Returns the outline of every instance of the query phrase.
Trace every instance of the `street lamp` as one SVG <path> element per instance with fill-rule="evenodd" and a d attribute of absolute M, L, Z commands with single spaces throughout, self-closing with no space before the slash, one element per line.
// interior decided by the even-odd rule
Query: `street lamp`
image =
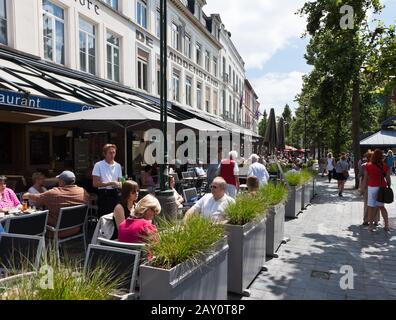
<path fill-rule="evenodd" d="M 304 105 L 304 153 L 305 163 L 307 163 L 307 105 Z"/>

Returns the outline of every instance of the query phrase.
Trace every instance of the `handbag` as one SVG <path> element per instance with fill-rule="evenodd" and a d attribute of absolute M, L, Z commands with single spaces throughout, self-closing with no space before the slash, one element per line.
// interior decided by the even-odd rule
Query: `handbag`
<path fill-rule="evenodd" d="M 389 186 L 385 187 L 382 187 L 382 180 L 380 183 L 380 188 L 377 197 L 377 201 L 381 203 L 388 204 L 390 204 L 394 202 L 394 195 L 393 191 Z M 381 167 L 377 166 L 381 171 L 383 173 L 384 179 L 386 176 L 386 174 Z"/>

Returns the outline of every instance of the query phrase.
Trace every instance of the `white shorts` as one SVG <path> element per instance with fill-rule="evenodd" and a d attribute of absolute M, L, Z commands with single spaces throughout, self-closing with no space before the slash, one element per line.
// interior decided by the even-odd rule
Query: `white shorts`
<path fill-rule="evenodd" d="M 378 194 L 380 187 L 368 187 L 368 199 L 367 203 L 368 207 L 374 208 L 379 207 L 384 207 L 384 203 L 381 203 L 377 201 Z"/>

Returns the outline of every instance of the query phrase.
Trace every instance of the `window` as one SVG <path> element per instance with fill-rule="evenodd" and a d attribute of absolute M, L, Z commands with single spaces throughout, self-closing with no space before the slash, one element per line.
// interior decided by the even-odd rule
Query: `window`
<path fill-rule="evenodd" d="M 138 65 L 137 69 L 138 75 L 138 88 L 142 90 L 148 91 L 148 71 L 149 53 L 146 52 L 140 49 L 138 49 L 138 57 L 137 61 Z"/>
<path fill-rule="evenodd" d="M 6 0 L 0 0 L 0 43 L 3 44 L 7 45 L 8 41 L 7 21 L 6 4 Z"/>
<path fill-rule="evenodd" d="M 186 104 L 190 106 L 192 106 L 192 79 L 188 77 L 186 79 L 185 89 L 186 93 Z"/>
<path fill-rule="evenodd" d="M 196 100 L 197 108 L 201 109 L 202 107 L 202 85 L 201 83 L 197 83 L 197 92 L 196 90 L 197 98 Z"/>
<path fill-rule="evenodd" d="M 211 93 L 211 89 L 208 87 L 206 87 L 205 90 L 205 108 L 206 112 L 210 112 L 210 103 Z"/>
<path fill-rule="evenodd" d="M 231 83 L 232 69 L 230 64 L 229 66 L 228 81 L 230 83 Z"/>
<path fill-rule="evenodd" d="M 160 8 L 157 8 L 156 13 L 156 36 L 159 38 L 161 34 L 161 17 Z"/>
<path fill-rule="evenodd" d="M 196 43 L 196 63 L 199 65 L 201 65 L 202 53 L 202 45 L 198 43 Z"/>
<path fill-rule="evenodd" d="M 137 0 L 137 24 L 142 27 L 146 29 L 147 29 L 147 2 L 144 0 Z"/>
<path fill-rule="evenodd" d="M 210 52 L 206 50 L 205 53 L 205 70 L 209 72 L 210 72 Z"/>
<path fill-rule="evenodd" d="M 218 69 L 217 58 L 213 58 L 213 72 L 214 76 L 217 76 L 218 74 Z"/>
<path fill-rule="evenodd" d="M 47 0 L 43 0 L 43 30 L 44 52 L 44 58 L 52 61 L 59 64 L 65 64 L 65 41 L 64 18 L 64 10 Z"/>
<path fill-rule="evenodd" d="M 160 59 L 157 59 L 156 68 L 156 74 L 157 80 L 156 78 L 157 86 L 157 94 L 160 95 L 161 95 L 161 68 Z"/>
<path fill-rule="evenodd" d="M 118 11 L 118 0 L 105 0 L 104 2 L 114 9 L 114 10 Z"/>
<path fill-rule="evenodd" d="M 120 39 L 109 32 L 107 35 L 107 78 L 110 80 L 118 82 L 120 81 Z"/>
<path fill-rule="evenodd" d="M 171 36 L 171 43 L 173 48 L 179 51 L 180 51 L 180 43 L 181 45 L 180 36 L 180 26 L 179 26 L 174 23 L 172 23 Z"/>
<path fill-rule="evenodd" d="M 216 115 L 218 115 L 218 93 L 219 92 L 215 91 L 213 93 L 213 103 L 212 101 L 213 109 L 213 113 Z"/>
<path fill-rule="evenodd" d="M 192 46 L 191 40 L 191 36 L 190 35 L 186 33 L 184 39 L 184 54 L 189 58 L 191 58 L 192 54 L 191 46 Z"/>
<path fill-rule="evenodd" d="M 174 101 L 176 101 L 180 102 L 180 75 L 178 71 L 174 71 L 172 75 L 172 97 Z"/>
<path fill-rule="evenodd" d="M 95 74 L 96 72 L 96 43 L 95 39 L 96 29 L 94 25 L 80 18 L 80 29 L 79 33 L 80 43 L 80 70 L 88 73 Z"/>

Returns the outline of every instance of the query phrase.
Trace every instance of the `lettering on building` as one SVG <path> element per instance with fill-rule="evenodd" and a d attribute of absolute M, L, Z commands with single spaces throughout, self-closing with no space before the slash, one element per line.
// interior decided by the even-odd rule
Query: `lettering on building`
<path fill-rule="evenodd" d="M 136 39 L 142 43 L 147 45 L 148 47 L 153 48 L 153 39 L 152 39 L 144 34 L 143 32 L 137 29 L 136 30 Z"/>
<path fill-rule="evenodd" d="M 97 15 L 100 15 L 100 8 L 96 3 L 96 1 L 92 0 L 75 0 L 75 2 L 80 4 L 81 6 L 85 7 L 89 10 L 93 10 Z"/>

